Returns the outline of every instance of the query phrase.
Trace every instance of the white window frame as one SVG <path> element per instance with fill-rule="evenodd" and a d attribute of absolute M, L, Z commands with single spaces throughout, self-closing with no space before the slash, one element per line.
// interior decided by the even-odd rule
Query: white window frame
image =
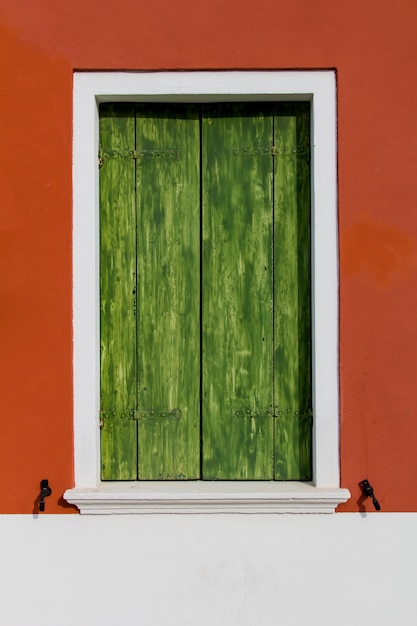
<path fill-rule="evenodd" d="M 103 72 L 74 72 L 73 107 L 74 132 L 73 139 L 73 289 L 74 461 L 75 487 L 64 492 L 65 499 L 78 507 L 81 513 L 216 513 L 333 512 L 336 506 L 350 497 L 349 491 L 340 488 L 339 459 L 338 297 L 336 91 L 335 71 Z M 99 103 L 125 101 L 144 102 L 184 102 L 305 100 L 311 102 L 312 170 L 312 260 L 313 390 L 313 482 L 210 481 L 104 482 L 100 481 L 100 442 L 99 419 L 100 396 L 99 299 L 99 175 L 98 162 L 99 128 Z"/>

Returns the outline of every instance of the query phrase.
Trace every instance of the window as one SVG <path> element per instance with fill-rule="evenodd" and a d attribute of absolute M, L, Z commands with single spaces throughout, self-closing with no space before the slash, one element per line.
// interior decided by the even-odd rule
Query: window
<path fill-rule="evenodd" d="M 65 497 L 83 512 L 218 512 L 333 511 L 337 504 L 347 499 L 349 492 L 339 488 L 338 430 L 337 293 L 337 248 L 335 138 L 335 77 L 333 72 L 174 72 L 170 73 L 81 73 L 74 76 L 74 404 L 75 488 L 67 491 Z M 138 110 L 145 110 L 144 103 L 185 104 L 189 112 L 191 103 L 199 109 L 218 102 L 246 102 L 248 107 L 268 106 L 275 111 L 286 101 L 311 107 L 312 186 L 311 191 L 312 349 L 312 405 L 314 417 L 312 440 L 312 480 L 264 481 L 252 480 L 231 481 L 100 481 L 100 431 L 97 417 L 100 409 L 99 286 L 99 218 L 97 150 L 99 142 L 99 104 L 113 102 L 140 103 Z M 152 401 L 134 409 L 172 411 L 172 421 L 179 424 L 181 407 L 173 400 L 160 408 Z M 204 320 L 205 238 L 203 205 L 202 229 L 195 229 L 203 243 L 201 252 L 203 281 L 200 289 Z M 249 398 L 249 403 L 241 402 L 235 411 L 268 409 Z M 236 424 L 248 424 L 255 420 L 235 416 Z M 203 169 L 198 194 L 205 196 Z M 152 419 L 140 421 L 141 415 L 131 423 L 156 423 Z M 272 400 L 273 420 L 280 409 Z M 257 148 L 254 142 L 234 149 Z M 271 153 L 265 160 L 274 162 L 280 158 Z M 237 154 L 234 163 L 244 161 L 245 156 Z M 175 147 L 167 145 L 157 147 L 175 151 Z M 202 368 L 204 378 L 204 337 Z"/>
<path fill-rule="evenodd" d="M 102 480 L 215 479 L 311 480 L 311 416 L 310 191 L 309 102 L 292 103 L 140 104 L 103 104 L 100 109 L 100 137 L 102 168 L 100 172 L 101 294 L 101 431 Z"/>

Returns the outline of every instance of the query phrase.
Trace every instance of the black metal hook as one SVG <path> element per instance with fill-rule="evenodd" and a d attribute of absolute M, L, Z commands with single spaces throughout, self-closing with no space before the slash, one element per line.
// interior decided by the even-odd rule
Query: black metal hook
<path fill-rule="evenodd" d="M 359 483 L 359 485 L 365 497 L 370 497 L 372 500 L 374 506 L 377 511 L 380 511 L 381 509 L 380 505 L 374 494 L 374 491 L 368 480 L 365 479 Z"/>
<path fill-rule="evenodd" d="M 40 496 L 39 509 L 40 513 L 45 511 L 45 498 L 51 495 L 52 491 L 48 484 L 48 479 L 42 479 L 40 483 L 41 489 Z"/>

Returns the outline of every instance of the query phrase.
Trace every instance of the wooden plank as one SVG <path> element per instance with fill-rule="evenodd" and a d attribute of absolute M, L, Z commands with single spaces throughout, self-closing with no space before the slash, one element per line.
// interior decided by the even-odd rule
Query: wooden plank
<path fill-rule="evenodd" d="M 135 164 L 133 159 L 123 158 L 105 158 L 114 151 L 124 153 L 134 149 L 135 130 L 134 125 L 134 109 L 132 105 L 102 105 L 100 111 L 100 139 L 103 155 L 103 165 L 100 171 L 100 320 L 101 406 L 104 426 L 101 433 L 102 480 L 124 480 L 137 478 L 137 425 L 129 414 L 136 407 L 135 304 L 136 274 L 135 211 L 134 191 L 135 179 Z"/>
<path fill-rule="evenodd" d="M 275 196 L 274 275 L 275 305 L 274 309 L 275 391 L 277 418 L 275 424 L 275 478 L 281 480 L 311 480 L 311 321 L 310 216 L 310 171 L 308 154 L 309 140 L 309 103 L 283 103 L 275 106 L 275 146 L 280 156 L 275 157 L 274 192 Z"/>
<path fill-rule="evenodd" d="M 200 331 L 200 186 L 199 182 L 200 148 L 198 108 L 187 105 L 138 105 L 136 129 L 137 171 L 137 201 L 138 345 L 137 350 L 138 368 L 139 450 L 138 471 L 140 479 L 194 479 L 200 477 Z"/>
<path fill-rule="evenodd" d="M 273 467 L 272 325 L 272 158 L 269 150 L 272 140 L 272 115 L 265 107 L 254 103 L 243 105 L 219 104 L 205 107 L 202 122 L 203 240 L 203 479 L 271 479 Z"/>

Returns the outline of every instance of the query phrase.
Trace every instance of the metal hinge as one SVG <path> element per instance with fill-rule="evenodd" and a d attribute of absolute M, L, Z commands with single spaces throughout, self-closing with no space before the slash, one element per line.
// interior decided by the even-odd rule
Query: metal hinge
<path fill-rule="evenodd" d="M 301 424 L 307 424 L 311 426 L 313 423 L 313 412 L 311 408 L 303 409 L 283 409 L 276 406 L 274 414 L 274 419 L 279 421 L 288 419 L 292 421 L 297 421 Z"/>
<path fill-rule="evenodd" d="M 177 408 L 172 409 L 164 410 L 156 410 L 152 409 L 148 410 L 140 410 L 136 411 L 134 419 L 142 420 L 151 419 L 166 418 L 179 420 L 181 417 L 181 410 Z"/>
<path fill-rule="evenodd" d="M 125 410 L 119 411 L 111 409 L 101 409 L 99 413 L 99 423 L 100 429 L 103 429 L 105 425 L 105 420 L 109 418 L 134 419 L 135 411 L 134 409 Z"/>
<path fill-rule="evenodd" d="M 164 418 L 177 420 L 181 419 L 181 410 L 177 407 L 172 409 L 163 409 L 159 410 L 155 409 L 130 409 L 121 411 L 105 409 L 100 410 L 99 421 L 100 429 L 104 428 L 105 420 L 109 418 L 122 419 L 146 420 L 147 419 L 159 419 Z"/>
<path fill-rule="evenodd" d="M 266 146 L 268 147 L 249 148 L 251 147 L 239 148 L 232 148 L 232 154 L 236 156 L 278 156 L 276 157 L 285 156 L 310 156 L 310 146 Z"/>
<path fill-rule="evenodd" d="M 232 416 L 235 418 L 270 418 L 274 416 L 274 410 L 273 408 L 262 410 L 264 409 L 243 408 L 239 408 L 232 411 Z"/>
<path fill-rule="evenodd" d="M 139 150 L 120 151 L 116 150 L 105 150 L 104 152 L 100 145 L 98 155 L 98 165 L 100 170 L 106 160 L 112 159 L 143 160 L 147 159 L 164 160 L 166 159 L 171 160 L 179 160 L 179 149 L 161 149 Z"/>
<path fill-rule="evenodd" d="M 298 419 L 301 423 L 305 421 L 312 423 L 313 413 L 311 409 L 283 409 L 277 406 L 266 409 L 240 408 L 232 410 L 232 417 L 237 418 L 249 418 L 253 419 L 260 418 L 272 418 L 278 420 L 288 418 Z"/>

